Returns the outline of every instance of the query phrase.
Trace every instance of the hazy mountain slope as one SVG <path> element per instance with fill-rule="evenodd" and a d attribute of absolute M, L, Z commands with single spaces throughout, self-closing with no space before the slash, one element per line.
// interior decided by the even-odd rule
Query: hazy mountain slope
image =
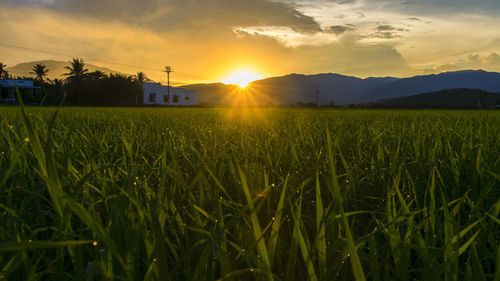
<path fill-rule="evenodd" d="M 270 78 L 256 81 L 250 84 L 267 95 L 277 97 L 286 104 L 294 104 L 297 102 L 309 103 L 307 102 L 315 102 L 315 92 L 319 91 L 318 100 L 318 104 L 328 104 L 332 101 L 337 104 L 342 104 L 355 102 L 357 97 L 357 93 L 373 87 L 397 80 L 397 78 L 388 77 L 384 78 L 369 78 L 365 79 L 337 74 L 324 74 L 310 75 L 293 74 L 285 76 Z"/>
<path fill-rule="evenodd" d="M 340 104 L 361 103 L 395 97 L 412 95 L 448 89 L 464 88 L 479 89 L 492 92 L 500 92 L 500 73 L 470 70 L 468 71 L 448 72 L 435 75 L 418 76 L 400 79 L 391 77 L 381 78 L 370 78 L 364 79 L 336 74 L 298 75 L 296 74 L 256 81 L 251 84 L 256 85 L 258 89 L 270 95 L 280 97 L 280 100 L 286 100 L 293 104 L 293 101 L 314 102 L 315 98 L 314 93 L 317 89 L 320 93 L 318 100 L 319 104 L 327 104 L 331 101 Z"/>
<path fill-rule="evenodd" d="M 464 88 L 475 89 L 479 89 L 491 92 L 500 92 L 500 73 L 488 72 L 481 70 L 470 70 L 466 71 L 448 72 L 435 75 L 418 76 L 402 79 L 381 85 L 360 93 L 367 101 L 373 101 L 395 97 L 406 96 L 449 89 Z"/>
<path fill-rule="evenodd" d="M 306 103 L 315 102 L 315 92 L 319 90 L 318 103 L 323 104 L 328 104 L 332 101 L 337 104 L 354 103 L 361 102 L 356 94 L 361 91 L 369 89 L 379 85 L 398 80 L 398 78 L 386 77 L 388 78 L 370 78 L 364 79 L 336 74 L 321 74 L 313 75 L 292 74 L 284 76 L 269 78 L 252 82 L 245 90 L 240 90 L 236 85 L 226 85 L 221 83 L 205 84 L 196 84 L 181 86 L 185 89 L 198 92 L 198 99 L 200 104 L 214 104 L 229 105 L 233 104 L 244 105 L 251 105 L 255 104 L 262 105 L 294 105 L 298 102 Z"/>
<path fill-rule="evenodd" d="M 316 98 L 315 91 L 319 92 L 318 103 L 324 105 L 333 102 L 338 105 L 366 103 L 395 97 L 408 96 L 448 89 L 464 88 L 477 89 L 492 92 L 500 92 L 500 73 L 488 72 L 481 70 L 470 70 L 466 71 L 448 72 L 435 75 L 428 75 L 405 78 L 398 78 L 390 77 L 376 78 L 372 77 L 364 79 L 331 73 L 311 75 L 293 74 L 254 81 L 243 91 L 238 86 L 219 83 L 185 85 L 181 87 L 198 93 L 198 100 L 200 104 L 222 105 L 294 105 L 298 103 L 314 103 Z M 6 69 L 15 76 L 34 77 L 30 72 L 36 63 L 44 64 L 49 70 L 48 77 L 52 79 L 57 78 L 61 79 L 65 77 L 60 74 L 68 72 L 63 68 L 69 65 L 69 62 L 49 60 L 22 63 Z M 98 70 L 107 73 L 120 73 L 111 69 L 90 64 L 85 64 L 90 72 Z"/>
<path fill-rule="evenodd" d="M 43 61 L 37 61 L 22 63 L 16 65 L 5 69 L 14 76 L 27 77 L 33 77 L 34 75 L 29 73 L 33 71 L 32 70 L 34 65 L 38 63 L 45 65 L 48 70 L 47 77 L 51 79 L 57 78 L 62 79 L 66 76 L 62 76 L 62 74 L 69 72 L 63 68 L 70 65 L 70 63 L 65 61 L 45 60 Z M 98 66 L 91 64 L 86 63 L 85 67 L 91 72 L 98 70 L 108 74 L 112 73 L 115 74 L 123 74 L 108 68 Z"/>
<path fill-rule="evenodd" d="M 468 109 L 491 108 L 500 103 L 500 93 L 491 93 L 486 91 L 474 89 L 451 89 L 449 90 L 445 90 L 403 97 L 394 98 L 373 103 L 369 106 L 387 108 L 427 108 Z"/>
<path fill-rule="evenodd" d="M 391 77 L 379 78 L 368 78 L 364 79 L 336 74 L 323 74 L 311 75 L 293 74 L 254 81 L 247 87 L 252 101 L 243 104 L 258 104 L 293 105 L 299 102 L 306 103 L 315 102 L 315 92 L 319 91 L 318 103 L 325 105 L 333 101 L 336 104 L 357 104 L 395 97 L 407 96 L 448 89 L 464 88 L 479 89 L 492 92 L 500 92 L 500 73 L 488 72 L 480 70 L 474 71 L 466 71 L 450 72 L 433 75 L 418 76 L 400 79 Z M 184 88 L 198 92 L 200 103 L 209 104 L 242 104 L 240 99 L 241 95 L 234 95 L 238 88 L 234 85 L 214 84 L 203 84 L 182 86 Z"/>

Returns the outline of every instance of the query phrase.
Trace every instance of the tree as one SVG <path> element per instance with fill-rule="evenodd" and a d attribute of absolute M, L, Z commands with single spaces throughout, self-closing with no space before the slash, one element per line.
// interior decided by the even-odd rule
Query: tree
<path fill-rule="evenodd" d="M 135 79 L 134 79 L 136 82 L 143 83 L 147 80 L 146 74 L 142 72 L 138 72 L 135 76 Z"/>
<path fill-rule="evenodd" d="M 36 75 L 35 80 L 41 83 L 42 86 L 44 82 L 44 77 L 46 76 L 49 71 L 46 67 L 46 66 L 41 64 L 37 64 L 33 66 L 33 71 L 29 73 L 32 74 Z"/>
<path fill-rule="evenodd" d="M 0 78 L 3 79 L 8 79 L 8 72 L 5 70 L 6 66 L 6 65 L 1 62 L 0 63 Z"/>
<path fill-rule="evenodd" d="M 75 80 L 79 80 L 81 81 L 85 76 L 88 71 L 89 70 L 85 68 L 85 62 L 84 64 L 83 58 L 73 58 L 73 60 L 69 62 L 72 66 L 67 66 L 64 68 L 70 72 L 63 74 L 64 76 L 68 76 L 66 80 L 71 80 L 71 79 Z"/>
<path fill-rule="evenodd" d="M 138 72 L 135 76 L 134 80 L 138 85 L 141 89 L 140 94 L 141 94 L 139 97 L 139 93 L 136 94 L 135 99 L 135 104 L 136 106 L 139 105 L 139 102 L 141 98 L 143 95 L 143 84 L 147 79 L 146 74 L 142 72 Z"/>
<path fill-rule="evenodd" d="M 81 104 L 81 94 L 82 90 L 81 89 L 82 83 L 87 74 L 88 70 L 85 68 L 85 64 L 82 58 L 73 58 L 73 60 L 69 62 L 72 66 L 67 66 L 64 68 L 70 72 L 64 74 L 62 75 L 69 76 L 64 80 L 66 80 L 68 88 L 73 90 L 73 91 L 76 95 L 76 100 L 79 105 Z"/>
<path fill-rule="evenodd" d="M 105 73 L 99 70 L 96 70 L 96 71 L 86 74 L 86 78 L 89 78 L 91 80 L 96 80 L 107 79 L 108 77 L 109 76 Z"/>

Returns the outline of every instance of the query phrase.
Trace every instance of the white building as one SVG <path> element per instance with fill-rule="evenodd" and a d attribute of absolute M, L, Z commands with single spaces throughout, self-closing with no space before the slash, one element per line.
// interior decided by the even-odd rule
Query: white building
<path fill-rule="evenodd" d="M 162 105 L 185 106 L 193 106 L 197 104 L 197 93 L 179 88 L 170 87 L 170 97 L 168 91 L 168 87 L 162 85 L 158 83 L 143 83 L 143 105 Z"/>

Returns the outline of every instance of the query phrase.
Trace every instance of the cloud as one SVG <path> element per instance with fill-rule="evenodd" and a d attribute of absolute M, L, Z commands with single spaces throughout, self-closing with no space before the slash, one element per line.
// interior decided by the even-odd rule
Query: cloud
<path fill-rule="evenodd" d="M 2 50 L 3 56 L 11 59 L 6 64 L 13 65 L 19 62 L 49 59 L 68 61 L 73 57 L 83 57 L 86 62 L 110 68 L 125 73 L 135 73 L 142 70 L 151 78 L 157 81 L 164 81 L 166 77 L 160 70 L 166 65 L 172 65 L 175 71 L 172 80 L 177 81 L 215 81 L 239 69 L 250 69 L 262 74 L 278 75 L 296 72 L 306 73 L 335 72 L 361 76 L 388 75 L 403 75 L 412 72 L 402 57 L 391 45 L 353 43 L 349 44 L 337 40 L 321 44 L 303 44 L 295 46 L 288 46 L 275 37 L 263 34 L 242 32 L 207 33 L 203 31 L 197 33 L 190 30 L 176 29 L 162 34 L 150 29 L 118 22 L 105 22 L 96 18 L 88 18 L 84 20 L 80 17 L 32 6 L 20 8 L 6 8 L 7 15 L 0 15 L 0 21 L 8 23 L 0 30 L 0 37 L 7 38 L 15 45 L 69 55 L 61 56 L 18 50 Z M 126 67 L 105 62 L 115 62 L 138 67 Z M 318 36 L 336 37 L 326 33 L 318 33 Z"/>
<path fill-rule="evenodd" d="M 436 74 L 444 72 L 457 71 L 461 69 L 458 65 L 452 64 L 446 64 L 437 66 L 434 67 L 426 68 L 421 71 L 422 74 Z"/>
<path fill-rule="evenodd" d="M 478 54 L 470 54 L 467 58 L 467 63 L 471 66 L 475 68 L 488 69 L 495 69 L 496 71 L 500 71 L 500 55 L 499 55 L 495 52 L 488 55 L 482 56 Z"/>
<path fill-rule="evenodd" d="M 422 22 L 422 20 L 416 17 L 412 17 L 410 18 L 407 19 L 411 21 Z"/>
<path fill-rule="evenodd" d="M 97 60 L 117 62 L 161 69 L 166 63 L 177 68 L 174 78 L 190 81 L 200 78 L 215 79 L 236 68 L 251 68 L 266 74 L 285 74 L 291 72 L 337 72 L 363 76 L 415 74 L 408 64 L 418 70 L 458 69 L 475 66 L 490 70 L 497 69 L 500 41 L 494 42 L 499 25 L 497 19 L 481 13 L 489 2 L 492 11 L 496 11 L 489 0 L 477 0 L 477 9 L 461 0 L 456 0 L 459 7 L 454 7 L 452 0 L 406 1 L 413 3 L 402 5 L 400 0 L 146 0 L 0 0 L 0 23 L 0 38 L 11 44 L 84 57 L 95 64 L 101 64 Z M 23 61 L 45 59 L 48 55 L 2 49 L 2 60 L 10 65 Z M 140 69 L 125 69 L 112 65 L 103 65 L 123 72 L 134 73 Z M 479 57 L 466 58 L 471 53 L 480 53 Z M 458 12 L 468 5 L 469 11 Z"/>
<path fill-rule="evenodd" d="M 488 63 L 493 64 L 498 67 L 500 67 L 500 55 L 496 54 L 497 53 L 492 53 L 491 55 L 487 57 L 487 59 Z"/>
<path fill-rule="evenodd" d="M 424 1 L 406 1 L 399 3 L 402 5 L 414 6 L 423 7 L 428 7 L 426 8 L 432 7 L 432 4 L 428 3 Z"/>
<path fill-rule="evenodd" d="M 396 29 L 396 28 L 390 25 L 379 25 L 378 27 L 377 25 L 377 30 L 380 31 L 391 31 Z"/>
<path fill-rule="evenodd" d="M 356 2 L 356 0 L 326 0 L 326 2 L 333 2 L 339 4 L 351 4 Z"/>
<path fill-rule="evenodd" d="M 221 32 L 230 31 L 235 27 L 258 26 L 279 26 L 288 27 L 297 32 L 311 34 L 321 31 L 321 27 L 312 17 L 305 15 L 289 4 L 267 0 L 240 0 L 236 1 L 230 0 L 109 0 L 105 1 L 99 0 L 51 0 L 52 3 L 42 5 L 47 9 L 65 14 L 70 14 L 108 21 L 115 21 L 147 28 L 159 32 L 164 32 L 176 29 L 197 29 L 201 28 L 212 31 L 217 30 Z M 23 3 L 28 4 L 34 0 L 25 0 L 15 1 L 11 0 L 7 3 L 19 5 Z"/>
<path fill-rule="evenodd" d="M 354 28 L 350 26 L 344 25 L 334 25 L 336 26 L 331 26 L 325 31 L 330 32 L 336 35 L 340 35 L 347 31 L 353 30 Z"/>
<path fill-rule="evenodd" d="M 338 42 L 320 46 L 303 46 L 293 49 L 291 57 L 300 58 L 301 61 L 296 63 L 301 66 L 301 70 L 307 73 L 332 72 L 363 77 L 374 76 L 385 76 L 389 75 L 401 77 L 412 75 L 416 72 L 408 66 L 405 60 L 401 55 L 393 46 L 386 44 L 344 44 Z"/>
<path fill-rule="evenodd" d="M 497 0 L 439 0 L 413 1 L 408 1 L 400 2 L 400 0 L 385 0 L 391 3 L 391 8 L 394 9 L 401 9 L 411 11 L 415 15 L 446 15 L 462 13 L 481 14 L 492 16 L 496 17 L 500 11 L 500 2 Z M 400 4 L 398 5 L 392 5 L 393 4 Z"/>
<path fill-rule="evenodd" d="M 377 31 L 410 31 L 407 29 L 401 28 L 397 28 L 391 25 L 387 25 L 386 24 L 382 25 L 379 25 L 376 27 Z"/>
<path fill-rule="evenodd" d="M 375 32 L 370 32 L 363 34 L 362 33 L 359 37 L 362 39 L 380 39 L 387 40 L 398 39 L 403 38 L 403 36 L 397 32 L 405 32 L 410 31 L 407 29 L 394 27 L 394 26 L 386 24 L 380 24 L 375 27 Z"/>
<path fill-rule="evenodd" d="M 485 69 L 491 71 L 495 71 L 500 72 L 500 57 L 497 53 L 493 52 L 488 55 L 472 54 L 468 55 L 466 59 L 460 59 L 452 63 L 445 64 L 424 68 L 421 72 L 424 74 L 437 73 L 449 71 L 454 71 L 470 69 Z"/>
<path fill-rule="evenodd" d="M 395 39 L 402 38 L 402 36 L 397 34 L 393 32 L 385 31 L 381 32 L 376 32 L 369 35 L 366 35 L 366 38 L 370 38 L 387 39 Z"/>

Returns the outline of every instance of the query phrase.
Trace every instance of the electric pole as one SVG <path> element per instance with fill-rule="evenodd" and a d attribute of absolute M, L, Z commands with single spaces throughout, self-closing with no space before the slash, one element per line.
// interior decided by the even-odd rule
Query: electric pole
<path fill-rule="evenodd" d="M 165 71 L 167 74 L 167 94 L 168 104 L 170 104 L 170 73 L 173 72 L 171 66 L 167 66 L 165 67 Z"/>

